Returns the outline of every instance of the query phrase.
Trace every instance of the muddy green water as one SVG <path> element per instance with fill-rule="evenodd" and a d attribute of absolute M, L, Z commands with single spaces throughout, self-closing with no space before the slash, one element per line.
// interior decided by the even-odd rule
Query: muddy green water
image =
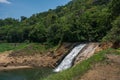
<path fill-rule="evenodd" d="M 0 71 L 0 80 L 41 80 L 54 72 L 52 72 L 52 69 L 48 68 L 36 68 L 34 69 L 24 69 L 14 70 L 4 71 Z"/>

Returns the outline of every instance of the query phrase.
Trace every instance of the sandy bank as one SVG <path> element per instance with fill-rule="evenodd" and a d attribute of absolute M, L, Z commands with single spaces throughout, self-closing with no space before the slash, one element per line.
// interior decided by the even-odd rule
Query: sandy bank
<path fill-rule="evenodd" d="M 66 53 L 67 55 L 67 53 L 73 46 L 73 44 L 71 43 L 64 43 L 57 49 L 52 51 L 48 51 L 42 54 L 39 53 L 41 52 L 35 53 L 30 54 L 32 55 L 25 55 L 30 53 L 26 53 L 25 50 L 13 51 L 6 51 L 0 54 L 0 70 L 5 69 L 14 69 L 25 68 L 29 68 L 29 66 L 36 67 L 50 67 L 54 68 L 55 67 L 58 62 L 59 64 L 58 60 L 60 60 L 62 56 L 63 57 Z"/>
<path fill-rule="evenodd" d="M 9 66 L 5 67 L 0 67 L 0 71 L 9 70 L 22 69 L 28 69 L 32 68 L 30 69 L 34 68 L 30 66 Z"/>

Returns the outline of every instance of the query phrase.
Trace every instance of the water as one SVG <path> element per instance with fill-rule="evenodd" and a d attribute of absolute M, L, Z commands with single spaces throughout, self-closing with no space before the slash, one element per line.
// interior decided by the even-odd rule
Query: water
<path fill-rule="evenodd" d="M 0 71 L 0 80 L 41 80 L 51 74 L 52 74 L 52 69 L 48 68 L 36 68 L 34 69 L 24 69 L 14 70 L 4 71 Z"/>
<path fill-rule="evenodd" d="M 54 72 L 57 72 L 70 68 L 72 65 L 73 60 L 83 48 L 83 46 L 84 48 L 86 44 L 81 44 L 73 48 L 71 52 L 64 58 L 58 67 L 54 69 Z"/>

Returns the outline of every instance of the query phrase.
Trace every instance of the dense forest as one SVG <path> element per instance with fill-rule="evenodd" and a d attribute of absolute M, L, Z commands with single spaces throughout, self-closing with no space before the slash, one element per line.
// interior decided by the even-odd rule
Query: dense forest
<path fill-rule="evenodd" d="M 51 9 L 45 12 L 34 14 L 30 17 L 28 18 L 22 15 L 20 20 L 12 18 L 0 19 L 0 42 L 8 42 L 12 43 L 25 42 L 31 42 L 48 43 L 53 45 L 56 44 L 63 42 L 92 42 L 92 41 L 96 42 L 101 41 L 105 41 L 120 42 L 120 0 L 72 0 L 67 4 L 63 6 L 59 6 L 55 9 Z"/>

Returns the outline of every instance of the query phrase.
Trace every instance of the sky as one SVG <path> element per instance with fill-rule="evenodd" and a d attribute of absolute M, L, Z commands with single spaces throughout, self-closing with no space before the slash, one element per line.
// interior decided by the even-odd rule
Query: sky
<path fill-rule="evenodd" d="M 17 19 L 20 19 L 21 16 L 24 16 L 29 17 L 33 14 L 42 12 L 46 11 L 50 9 L 54 9 L 58 6 L 61 6 L 66 4 L 71 0 L 0 0 L 0 19 L 4 19 L 9 17 Z"/>

